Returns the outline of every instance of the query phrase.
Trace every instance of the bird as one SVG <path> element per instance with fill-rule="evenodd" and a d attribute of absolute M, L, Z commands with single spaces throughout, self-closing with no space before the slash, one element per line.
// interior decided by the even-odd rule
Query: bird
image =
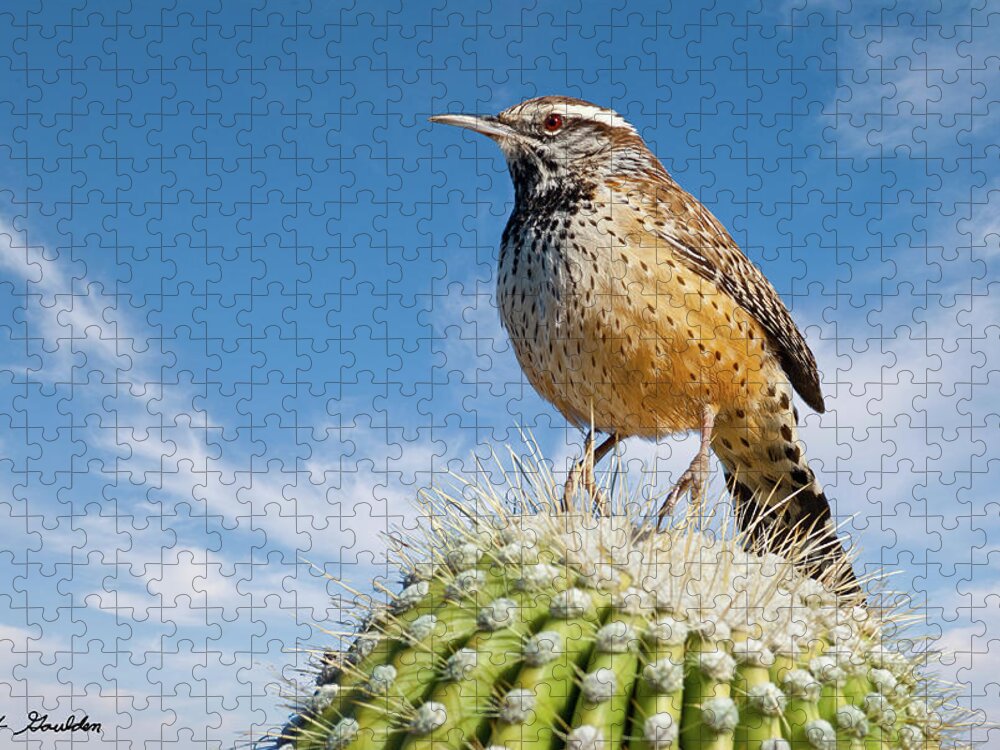
<path fill-rule="evenodd" d="M 675 181 L 632 124 L 615 111 L 571 96 L 544 96 L 523 101 L 495 115 L 443 114 L 430 117 L 431 122 L 468 129 L 492 139 L 503 152 L 514 189 L 514 205 L 499 243 L 496 304 L 516 358 L 531 386 L 574 426 L 589 430 L 584 457 L 569 474 L 567 496 L 578 482 L 594 491 L 593 467 L 621 441 L 630 438 L 655 439 L 695 431 L 701 435 L 697 452 L 658 511 L 661 520 L 685 492 L 700 499 L 708 480 L 710 451 L 719 459 L 747 549 L 786 555 L 797 548 L 799 564 L 813 577 L 834 582 L 839 591 L 855 595 L 861 590 L 832 518 L 830 504 L 802 449 L 794 394 L 817 413 L 826 411 L 816 359 L 777 291 L 708 208 Z M 595 431 L 608 435 L 595 449 Z"/>

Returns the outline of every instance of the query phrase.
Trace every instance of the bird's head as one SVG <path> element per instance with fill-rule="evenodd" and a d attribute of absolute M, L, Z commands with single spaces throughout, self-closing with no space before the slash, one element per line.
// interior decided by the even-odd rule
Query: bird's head
<path fill-rule="evenodd" d="M 459 126 L 485 135 L 496 141 L 504 153 L 515 188 L 518 198 L 584 185 L 596 187 L 603 179 L 633 175 L 665 176 L 664 168 L 646 146 L 634 127 L 613 111 L 582 100 L 560 96 L 547 96 L 524 101 L 496 115 L 447 114 L 430 117 L 432 122 Z"/>

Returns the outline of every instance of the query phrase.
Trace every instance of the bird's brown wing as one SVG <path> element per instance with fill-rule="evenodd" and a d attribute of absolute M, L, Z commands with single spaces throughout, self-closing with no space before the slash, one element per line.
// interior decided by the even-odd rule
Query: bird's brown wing
<path fill-rule="evenodd" d="M 715 284 L 760 323 L 767 335 L 768 342 L 792 385 L 807 404 L 819 413 L 825 412 L 825 407 L 815 358 L 778 293 L 757 266 L 749 260 L 719 221 L 696 199 L 674 183 L 657 180 L 655 190 L 649 190 L 646 195 L 656 194 L 656 213 L 661 219 L 653 224 L 659 236 L 676 251 L 677 257 L 694 272 Z"/>

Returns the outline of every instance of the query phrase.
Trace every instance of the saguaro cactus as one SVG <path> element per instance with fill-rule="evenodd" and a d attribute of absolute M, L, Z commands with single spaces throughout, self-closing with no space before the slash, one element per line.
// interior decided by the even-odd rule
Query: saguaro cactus
<path fill-rule="evenodd" d="M 441 492 L 425 500 L 426 525 L 420 536 L 423 558 L 401 561 L 406 585 L 384 607 L 372 612 L 349 652 L 324 656 L 315 692 L 299 708 L 274 745 L 286 750 L 462 750 L 469 746 L 497 750 L 783 750 L 789 748 L 852 750 L 940 748 L 954 727 L 940 689 L 917 667 L 920 658 L 889 638 L 893 619 L 835 594 L 794 569 L 795 551 L 786 558 L 749 554 L 716 523 L 712 532 L 695 530 L 687 518 L 657 533 L 624 497 L 614 498 L 622 512 L 606 517 L 543 510 L 517 514 L 506 511 L 494 486 L 470 485 L 461 506 Z M 538 463 L 536 483 L 515 488 L 528 508 L 548 508 L 561 491 Z"/>

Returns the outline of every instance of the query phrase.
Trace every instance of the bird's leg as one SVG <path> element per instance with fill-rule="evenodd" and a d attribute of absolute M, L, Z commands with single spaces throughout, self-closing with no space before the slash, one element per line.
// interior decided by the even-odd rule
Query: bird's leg
<path fill-rule="evenodd" d="M 613 433 L 595 448 L 595 432 L 589 431 L 586 439 L 583 456 L 571 469 L 564 487 L 563 510 L 569 511 L 571 499 L 575 493 L 578 485 L 582 485 L 592 498 L 594 502 L 594 510 L 600 515 L 607 515 L 609 510 L 604 493 L 598 488 L 594 472 L 595 467 L 619 440 L 617 433 Z"/>
<path fill-rule="evenodd" d="M 707 485 L 710 466 L 709 454 L 716 413 L 713 407 L 706 405 L 703 410 L 702 421 L 700 428 L 700 445 L 694 459 L 675 484 L 658 511 L 657 528 L 661 526 L 667 515 L 671 513 L 681 497 L 685 492 L 690 491 L 692 499 L 697 503 L 703 502 L 705 489 Z"/>
<path fill-rule="evenodd" d="M 612 433 L 594 450 L 590 463 L 590 484 L 588 488 L 594 501 L 594 510 L 597 515 L 604 516 L 610 515 L 611 509 L 604 491 L 598 488 L 593 473 L 595 466 L 618 444 L 619 438 L 618 433 Z M 593 442 L 590 446 L 593 450 Z"/>
<path fill-rule="evenodd" d="M 613 433 L 607 437 L 594 451 L 593 463 L 595 467 L 614 447 L 620 440 L 618 433 Z"/>
<path fill-rule="evenodd" d="M 595 441 L 595 431 L 589 430 L 585 441 L 583 455 L 574 465 L 568 475 L 564 486 L 563 503 L 563 510 L 568 512 L 571 506 L 571 501 L 576 492 L 579 485 L 583 486 L 593 498 L 596 490 L 596 480 L 594 475 L 595 457 L 594 445 Z"/>

